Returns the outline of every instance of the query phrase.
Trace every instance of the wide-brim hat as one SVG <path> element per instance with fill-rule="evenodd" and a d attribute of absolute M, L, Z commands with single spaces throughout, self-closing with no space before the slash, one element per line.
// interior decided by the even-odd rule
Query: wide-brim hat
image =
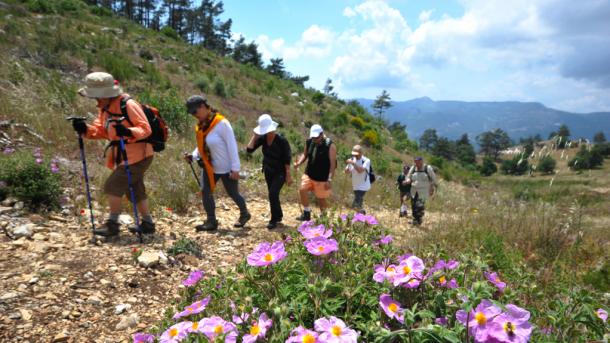
<path fill-rule="evenodd" d="M 95 72 L 87 75 L 85 79 L 85 86 L 77 91 L 82 96 L 93 98 L 113 98 L 122 94 L 122 90 L 111 74 L 100 72 Z"/>
<path fill-rule="evenodd" d="M 355 145 L 352 150 L 351 154 L 354 155 L 358 155 L 362 154 L 362 147 L 359 145 Z"/>
<path fill-rule="evenodd" d="M 277 122 L 273 121 L 270 115 L 268 114 L 262 114 L 258 119 L 258 126 L 253 129 L 254 133 L 258 135 L 264 135 L 270 132 L 272 132 L 276 130 L 279 124 Z"/>

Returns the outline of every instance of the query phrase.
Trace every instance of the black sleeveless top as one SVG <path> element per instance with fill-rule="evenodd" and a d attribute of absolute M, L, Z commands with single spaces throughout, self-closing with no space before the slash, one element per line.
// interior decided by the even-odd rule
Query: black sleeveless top
<path fill-rule="evenodd" d="M 330 160 L 329 151 L 332 141 L 330 138 L 325 138 L 319 145 L 314 143 L 311 138 L 306 141 L 307 155 L 307 164 L 305 173 L 312 180 L 320 182 L 324 182 L 328 181 L 330 166 Z"/>

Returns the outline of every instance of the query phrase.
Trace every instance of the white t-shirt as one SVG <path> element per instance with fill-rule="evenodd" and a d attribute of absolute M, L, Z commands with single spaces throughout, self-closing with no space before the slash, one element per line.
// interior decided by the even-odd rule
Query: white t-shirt
<path fill-rule="evenodd" d="M 223 119 L 209 132 L 206 138 L 206 145 L 210 151 L 213 169 L 215 174 L 226 174 L 232 171 L 240 171 L 240 163 L 237 144 L 232 127 L 227 119 Z M 197 147 L 192 154 L 195 159 L 196 159 L 200 156 Z"/>
<path fill-rule="evenodd" d="M 364 191 L 368 191 L 371 187 L 370 178 L 368 174 L 370 170 L 370 165 L 371 163 L 369 159 L 363 156 L 360 160 L 356 160 L 355 164 L 365 169 L 361 174 L 356 170 L 352 164 L 348 165 L 348 170 L 352 176 L 352 182 L 353 190 Z"/>

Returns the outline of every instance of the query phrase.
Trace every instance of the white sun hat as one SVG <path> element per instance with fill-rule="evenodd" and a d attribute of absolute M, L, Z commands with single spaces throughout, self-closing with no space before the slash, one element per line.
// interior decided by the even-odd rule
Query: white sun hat
<path fill-rule="evenodd" d="M 276 130 L 278 126 L 278 123 L 272 120 L 271 116 L 268 114 L 262 114 L 258 119 L 258 126 L 254 128 L 253 132 L 259 135 L 263 135 Z"/>
<path fill-rule="evenodd" d="M 87 75 L 85 79 L 85 87 L 78 90 L 78 93 L 83 96 L 91 98 L 113 98 L 119 96 L 122 92 L 122 90 L 112 75 L 104 72 L 95 72 Z"/>
<path fill-rule="evenodd" d="M 323 130 L 322 126 L 318 124 L 314 124 L 310 129 L 310 138 L 315 138 L 319 137 Z"/>

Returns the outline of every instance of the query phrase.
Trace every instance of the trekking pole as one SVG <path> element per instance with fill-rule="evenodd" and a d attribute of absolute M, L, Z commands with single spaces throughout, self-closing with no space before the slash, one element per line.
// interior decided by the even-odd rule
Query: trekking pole
<path fill-rule="evenodd" d="M 193 174 L 199 186 L 200 189 L 201 187 L 201 182 L 193 166 L 193 165 L 192 161 L 189 161 L 189 164 Z"/>
<path fill-rule="evenodd" d="M 91 195 L 88 175 L 86 161 L 84 146 L 84 141 L 81 135 L 79 133 L 78 137 L 80 153 L 83 167 L 83 172 L 85 181 L 87 197 L 88 205 L 90 214 L 90 218 L 92 226 L 92 232 L 95 231 L 95 223 L 92 205 Z M 85 121 L 86 118 L 82 117 L 68 117 L 67 120 L 70 121 Z M 96 234 L 93 234 L 94 239 Z"/>
<path fill-rule="evenodd" d="M 125 165 L 126 172 L 128 180 L 128 184 L 129 188 L 131 201 L 133 206 L 136 228 L 139 238 L 139 242 L 143 243 L 142 231 L 140 225 L 138 212 L 136 203 L 135 194 L 133 187 L 131 171 L 130 172 L 129 165 L 126 150 L 125 141 L 123 136 L 119 136 L 120 140 L 120 147 L 123 158 Z M 108 122 L 114 122 L 119 124 L 126 118 L 122 117 L 118 119 L 112 119 Z"/>

